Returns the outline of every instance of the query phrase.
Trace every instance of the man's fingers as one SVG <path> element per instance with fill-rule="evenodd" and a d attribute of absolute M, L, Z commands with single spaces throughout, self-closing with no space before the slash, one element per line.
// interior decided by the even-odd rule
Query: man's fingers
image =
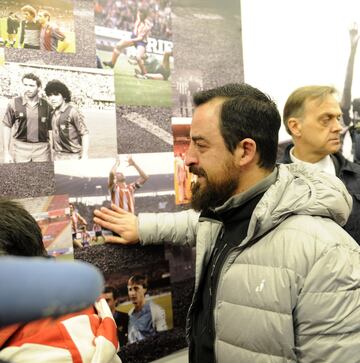
<path fill-rule="evenodd" d="M 105 242 L 108 243 L 126 244 L 129 243 L 123 238 L 118 236 L 106 235 L 105 237 L 104 235 Z"/>
<path fill-rule="evenodd" d="M 127 214 L 130 213 L 125 210 L 121 208 L 114 204 L 111 204 L 111 208 L 116 212 L 120 214 Z M 112 211 L 110 210 L 109 210 L 110 212 Z"/>
<path fill-rule="evenodd" d="M 112 212 L 111 210 L 104 211 L 106 210 L 100 209 L 102 210 L 95 210 L 94 213 L 95 216 L 106 221 L 117 223 L 121 220 L 116 212 Z"/>
<path fill-rule="evenodd" d="M 102 227 L 110 230 L 113 231 L 114 229 L 119 230 L 122 228 L 116 223 L 116 219 L 114 224 L 114 218 L 109 216 L 105 218 L 107 219 L 106 220 L 99 218 L 96 217 L 93 219 L 95 223 L 99 224 Z"/>

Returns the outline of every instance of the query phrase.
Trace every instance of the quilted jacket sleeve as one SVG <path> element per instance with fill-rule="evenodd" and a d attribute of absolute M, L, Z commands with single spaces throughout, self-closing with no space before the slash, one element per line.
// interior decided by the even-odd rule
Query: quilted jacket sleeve
<path fill-rule="evenodd" d="M 344 362 L 349 363 L 359 363 L 360 359 L 360 257 L 360 249 L 344 245 L 337 245 L 330 248 L 320 256 L 307 275 L 294 312 L 294 325 L 296 333 L 296 349 L 299 363 L 321 362 L 332 363 Z"/>
<path fill-rule="evenodd" d="M 138 217 L 138 227 L 140 240 L 143 245 L 152 244 L 160 244 L 166 242 L 170 242 L 176 244 L 187 245 L 191 246 L 195 245 L 196 232 L 199 214 L 192 210 L 181 211 L 183 212 L 171 213 L 140 213 Z"/>

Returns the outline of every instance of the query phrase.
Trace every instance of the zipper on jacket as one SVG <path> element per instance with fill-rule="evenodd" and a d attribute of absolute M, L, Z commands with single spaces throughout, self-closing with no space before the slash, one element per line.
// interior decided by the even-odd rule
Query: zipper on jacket
<path fill-rule="evenodd" d="M 208 308 L 209 313 L 213 316 L 211 317 L 210 318 L 210 323 L 208 326 L 209 331 L 211 331 L 211 326 L 209 325 L 212 324 L 212 325 L 214 333 L 214 338 L 215 336 L 215 325 L 212 306 L 215 306 L 215 300 L 212 300 L 215 298 L 216 294 L 216 290 L 217 282 L 219 281 L 214 281 L 214 277 L 216 266 L 222 254 L 222 253 L 226 248 L 228 244 L 225 242 L 220 251 L 217 255 L 216 258 L 211 267 L 210 278 L 209 294 L 210 296 Z M 214 253 L 218 251 L 219 250 L 215 248 Z M 223 234 L 223 229 L 220 237 L 221 238 Z M 227 256 L 225 256 L 224 261 L 226 260 Z M 213 295 L 213 287 L 215 292 Z"/>

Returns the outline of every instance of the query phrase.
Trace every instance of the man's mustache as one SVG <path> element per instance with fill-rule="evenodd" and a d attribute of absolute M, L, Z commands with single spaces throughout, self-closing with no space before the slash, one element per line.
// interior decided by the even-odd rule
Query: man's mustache
<path fill-rule="evenodd" d="M 189 168 L 189 171 L 193 174 L 199 176 L 206 177 L 207 175 L 204 169 L 201 168 L 193 165 L 192 164 Z"/>

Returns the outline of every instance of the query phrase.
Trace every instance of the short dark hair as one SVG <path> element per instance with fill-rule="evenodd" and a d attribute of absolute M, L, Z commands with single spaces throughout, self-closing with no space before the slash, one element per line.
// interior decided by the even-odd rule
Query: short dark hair
<path fill-rule="evenodd" d="M 43 243 L 43 238 L 41 230 L 38 224 L 28 211 L 23 208 L 20 204 L 14 201 L 2 198 L 0 198 L 0 254 L 20 256 L 47 256 L 47 253 Z"/>
<path fill-rule="evenodd" d="M 260 160 L 258 165 L 263 168 L 272 170 L 274 168 L 276 161 L 278 141 L 278 134 L 281 123 L 281 117 L 274 101 L 268 96 L 259 90 L 245 83 L 232 83 L 216 88 L 195 93 L 193 100 L 196 107 L 215 98 L 225 98 L 221 106 L 220 117 L 220 132 L 229 151 L 233 153 L 239 142 L 245 138 L 250 138 L 255 141 Z"/>
<path fill-rule="evenodd" d="M 37 85 L 37 87 L 41 87 L 42 83 L 39 77 L 33 73 L 27 73 L 22 76 L 22 83 L 24 79 L 30 79 L 35 81 Z"/>
<path fill-rule="evenodd" d="M 128 283 L 142 285 L 144 289 L 147 289 L 148 287 L 148 278 L 144 275 L 139 274 L 135 274 L 129 278 Z"/>
<path fill-rule="evenodd" d="M 71 93 L 67 86 L 65 84 L 58 80 L 52 80 L 47 83 L 45 88 L 45 92 L 47 96 L 61 94 L 67 104 L 71 101 Z"/>
<path fill-rule="evenodd" d="M 118 295 L 119 295 L 117 290 L 114 286 L 108 285 L 104 287 L 104 289 L 103 293 L 112 293 L 115 300 L 117 299 Z"/>

